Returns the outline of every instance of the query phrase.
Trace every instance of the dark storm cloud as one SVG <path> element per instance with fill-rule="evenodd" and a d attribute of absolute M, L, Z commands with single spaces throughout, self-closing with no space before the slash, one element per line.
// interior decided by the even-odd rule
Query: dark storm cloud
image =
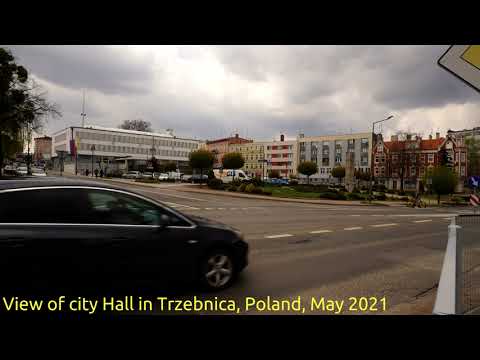
<path fill-rule="evenodd" d="M 152 59 L 143 57 L 138 59 L 126 53 L 124 49 L 119 49 L 103 46 L 5 46 L 11 49 L 18 62 L 24 65 L 37 76 L 46 80 L 64 87 L 73 89 L 90 88 L 109 94 L 124 94 L 133 93 L 140 94 L 150 92 L 153 81 L 154 70 L 150 63 Z"/>
<path fill-rule="evenodd" d="M 462 103 L 476 99 L 474 92 L 442 69 L 436 63 L 441 54 L 446 50 L 447 46 L 352 46 L 303 46 L 239 47 L 219 47 L 215 49 L 221 62 L 233 73 L 250 80 L 264 81 L 269 78 L 277 78 L 283 81 L 286 98 L 293 104 L 307 105 L 316 99 L 350 89 L 356 89 L 364 93 L 366 97 L 373 97 L 378 103 L 394 109 L 407 109 L 437 106 L 453 103 Z"/>

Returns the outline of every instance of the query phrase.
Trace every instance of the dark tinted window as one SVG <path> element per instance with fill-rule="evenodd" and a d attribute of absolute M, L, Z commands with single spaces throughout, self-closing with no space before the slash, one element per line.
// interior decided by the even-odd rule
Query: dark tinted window
<path fill-rule="evenodd" d="M 136 225 L 158 225 L 162 223 L 161 215 L 167 215 L 171 219 L 168 225 L 177 226 L 190 226 L 185 221 L 179 218 L 168 211 L 152 203 L 137 197 L 117 192 L 98 190 L 86 190 L 90 209 L 89 214 L 90 218 L 89 223 L 113 224 Z"/>
<path fill-rule="evenodd" d="M 37 189 L 33 190 L 26 190 L 0 193 L 0 223 L 83 223 L 85 217 L 86 199 L 83 192 L 78 189 Z"/>

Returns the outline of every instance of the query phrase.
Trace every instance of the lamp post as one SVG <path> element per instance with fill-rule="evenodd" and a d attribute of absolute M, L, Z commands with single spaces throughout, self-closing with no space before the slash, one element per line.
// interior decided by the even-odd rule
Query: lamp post
<path fill-rule="evenodd" d="M 92 177 L 93 177 L 94 171 L 94 159 L 95 145 L 93 145 L 91 146 L 92 156 L 92 163 L 91 168 L 92 166 L 91 173 Z"/>
<path fill-rule="evenodd" d="M 391 119 L 395 116 L 391 115 L 386 118 L 381 120 L 375 121 L 372 124 L 372 160 L 371 169 L 372 169 L 371 173 L 370 184 L 370 189 L 369 191 L 370 195 L 369 200 L 371 203 L 372 191 L 372 186 L 374 182 L 374 171 L 373 166 L 374 162 L 373 155 L 373 142 L 375 135 L 374 131 L 376 123 L 381 123 Z"/>

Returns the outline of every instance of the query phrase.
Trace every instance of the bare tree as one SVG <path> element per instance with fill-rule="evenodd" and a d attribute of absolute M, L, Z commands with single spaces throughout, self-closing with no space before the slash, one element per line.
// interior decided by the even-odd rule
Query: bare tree
<path fill-rule="evenodd" d="M 119 127 L 120 129 L 131 130 L 147 132 L 152 132 L 151 125 L 151 123 L 142 119 L 134 119 L 132 120 L 124 120 L 122 124 Z"/>

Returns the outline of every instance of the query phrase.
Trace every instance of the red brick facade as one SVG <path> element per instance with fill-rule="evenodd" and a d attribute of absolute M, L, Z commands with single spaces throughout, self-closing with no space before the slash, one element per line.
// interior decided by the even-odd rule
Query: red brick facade
<path fill-rule="evenodd" d="M 406 140 L 400 141 L 394 135 L 390 141 L 385 141 L 379 136 L 373 150 L 373 174 L 378 183 L 386 185 L 390 189 L 398 190 L 402 188 L 402 182 L 404 190 L 416 190 L 423 178 L 426 171 L 439 165 L 444 152 L 449 160 L 449 164 L 456 172 L 459 176 L 459 183 L 463 184 L 467 176 L 467 151 L 465 147 L 458 145 L 453 137 L 448 136 L 445 138 L 439 137 L 437 133 L 437 138 L 425 140 L 418 137 L 410 138 Z"/>
<path fill-rule="evenodd" d="M 254 142 L 252 140 L 241 138 L 236 133 L 235 137 L 230 137 L 216 140 L 208 141 L 206 143 L 206 148 L 214 153 L 215 157 L 214 168 L 218 168 L 221 167 L 222 163 L 223 156 L 229 151 L 229 145 L 248 143 Z"/>

